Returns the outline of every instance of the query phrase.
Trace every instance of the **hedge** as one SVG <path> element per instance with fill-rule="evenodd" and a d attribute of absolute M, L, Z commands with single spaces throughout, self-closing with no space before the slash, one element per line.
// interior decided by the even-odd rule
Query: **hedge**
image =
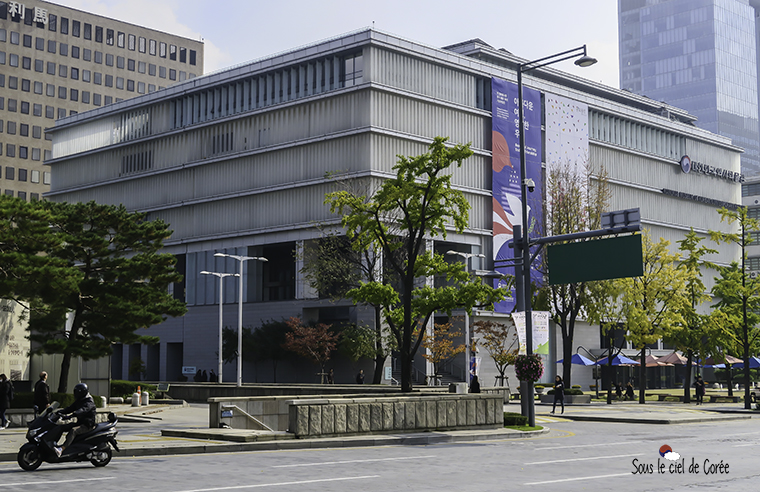
<path fill-rule="evenodd" d="M 578 389 L 570 388 L 572 389 L 565 389 L 564 392 L 565 395 L 575 395 L 575 396 L 584 394 L 582 390 Z M 552 389 L 547 392 L 548 395 L 553 395 L 554 393 L 554 389 Z"/>
<path fill-rule="evenodd" d="M 33 409 L 34 392 L 16 392 L 14 399 L 11 403 L 11 408 L 18 409 L 24 408 Z M 73 395 L 69 393 L 50 393 L 51 402 L 56 401 L 60 402 L 60 407 L 64 408 L 74 403 L 75 400 Z M 92 395 L 97 408 L 102 408 L 103 406 L 101 397 L 94 395 Z"/>
<path fill-rule="evenodd" d="M 127 400 L 131 400 L 132 396 L 137 390 L 138 386 L 140 386 L 141 391 L 148 391 L 151 398 L 155 397 L 156 386 L 137 381 L 117 380 L 111 380 L 111 395 L 114 397 L 123 397 Z"/>
<path fill-rule="evenodd" d="M 509 412 L 504 412 L 504 426 L 528 426 L 528 417 L 524 416 L 519 413 Z"/>

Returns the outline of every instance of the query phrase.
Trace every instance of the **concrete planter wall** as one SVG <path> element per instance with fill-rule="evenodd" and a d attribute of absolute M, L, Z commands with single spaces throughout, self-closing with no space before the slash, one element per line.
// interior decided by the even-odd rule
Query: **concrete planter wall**
<path fill-rule="evenodd" d="M 591 399 L 591 395 L 565 395 L 564 400 L 565 404 L 574 404 L 590 403 Z M 543 403 L 553 403 L 554 399 L 554 395 L 541 395 L 540 400 Z"/>
<path fill-rule="evenodd" d="M 460 429 L 489 429 L 503 427 L 503 397 L 499 394 L 488 395 L 478 394 L 446 394 L 444 395 L 374 398 L 337 398 L 292 400 L 289 409 L 289 431 L 299 438 L 352 434 L 443 430 Z"/>

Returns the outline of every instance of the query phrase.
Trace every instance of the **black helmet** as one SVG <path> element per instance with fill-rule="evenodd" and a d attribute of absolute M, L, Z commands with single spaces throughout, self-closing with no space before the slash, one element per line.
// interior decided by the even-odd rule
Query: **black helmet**
<path fill-rule="evenodd" d="M 88 386 L 84 383 L 79 383 L 74 387 L 73 392 L 73 394 L 76 400 L 79 400 L 83 398 L 87 395 L 89 391 Z"/>

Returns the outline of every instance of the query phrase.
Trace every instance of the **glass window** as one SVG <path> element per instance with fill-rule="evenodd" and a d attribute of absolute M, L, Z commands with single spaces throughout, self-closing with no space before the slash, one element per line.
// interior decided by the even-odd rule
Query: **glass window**
<path fill-rule="evenodd" d="M 47 62 L 47 73 L 53 75 L 55 75 L 56 71 L 54 62 Z"/>
<path fill-rule="evenodd" d="M 80 35 L 80 21 L 74 20 L 72 20 L 72 30 L 71 34 L 75 37 L 79 37 Z"/>
<path fill-rule="evenodd" d="M 144 74 L 146 73 L 146 63 L 144 62 L 138 62 L 138 72 Z"/>
<path fill-rule="evenodd" d="M 39 81 L 35 81 L 34 84 L 34 93 L 37 94 L 42 95 L 43 93 L 43 83 Z"/>
<path fill-rule="evenodd" d="M 32 160 L 36 161 L 40 161 L 41 156 L 40 149 L 38 148 L 33 148 L 32 151 Z"/>
<path fill-rule="evenodd" d="M 117 68 L 122 69 L 126 68 L 125 67 L 125 58 L 120 56 L 117 56 Z"/>
<path fill-rule="evenodd" d="M 136 47 L 136 36 L 133 34 L 129 34 L 128 37 L 128 49 L 131 51 L 135 51 Z"/>
<path fill-rule="evenodd" d="M 154 76 L 156 76 L 156 65 L 154 64 L 149 64 L 148 67 L 148 71 L 149 75 Z"/>
<path fill-rule="evenodd" d="M 174 45 L 170 45 L 169 48 L 169 54 L 170 60 L 176 61 L 177 59 L 177 47 Z"/>
<path fill-rule="evenodd" d="M 37 37 L 36 39 L 35 37 L 35 46 L 36 50 L 40 51 L 44 51 L 45 49 L 45 42 L 44 38 Z"/>
<path fill-rule="evenodd" d="M 166 78 L 166 67 L 162 66 L 160 66 L 159 69 L 159 77 L 162 78 Z"/>
<path fill-rule="evenodd" d="M 156 41 L 152 39 L 150 39 L 149 42 L 149 54 L 155 56 L 156 54 Z"/>
<path fill-rule="evenodd" d="M 50 54 L 51 53 L 55 54 L 57 50 L 56 43 L 56 41 L 52 40 L 48 40 L 47 45 L 47 50 Z"/>
<path fill-rule="evenodd" d="M 20 34 L 17 32 L 11 31 L 11 44 L 15 45 L 19 45 L 20 43 Z"/>
<path fill-rule="evenodd" d="M 5 65 L 6 63 L 6 54 L 4 51 L 0 51 L 0 65 Z"/>
<path fill-rule="evenodd" d="M 8 121 L 7 124 L 7 133 L 11 135 L 15 135 L 16 133 L 16 123 L 13 121 Z"/>
<path fill-rule="evenodd" d="M 180 52 L 180 62 L 182 63 L 186 63 L 187 61 L 187 49 L 183 47 L 180 47 L 179 54 Z"/>
<path fill-rule="evenodd" d="M 87 70 L 82 70 L 82 81 L 85 82 L 90 82 L 91 80 L 91 71 Z"/>
<path fill-rule="evenodd" d="M 43 173 L 43 184 L 48 185 L 50 185 L 51 181 L 50 177 L 51 173 L 47 171 L 46 171 L 44 172 Z"/>
<path fill-rule="evenodd" d="M 40 73 L 44 72 L 44 61 L 42 60 L 36 59 L 35 62 L 35 71 Z"/>
<path fill-rule="evenodd" d="M 12 180 L 16 179 L 15 178 L 15 167 L 10 166 L 6 166 L 5 177 L 5 179 Z M 10 153 L 7 154 L 10 156 Z M 15 157 L 15 153 L 14 151 L 14 155 Z"/>
<path fill-rule="evenodd" d="M 22 159 L 28 159 L 28 147 L 24 146 L 19 146 L 19 158 Z M 19 180 L 21 175 L 21 170 L 19 170 Z M 19 192 L 19 198 L 20 196 L 22 192 Z"/>
<path fill-rule="evenodd" d="M 31 173 L 31 182 L 34 183 L 39 183 L 40 177 L 40 171 L 36 170 L 32 170 Z"/>
<path fill-rule="evenodd" d="M 29 48 L 33 47 L 32 46 L 32 36 L 28 35 L 29 34 L 24 34 L 23 37 L 23 46 Z"/>
<path fill-rule="evenodd" d="M 26 92 L 30 92 L 31 90 L 31 81 L 28 79 L 22 79 L 22 85 L 21 87 L 22 91 Z"/>
<path fill-rule="evenodd" d="M 130 71 L 135 71 L 135 60 L 131 59 L 128 59 L 127 64 L 127 69 Z"/>
<path fill-rule="evenodd" d="M 127 80 L 127 90 L 131 92 L 134 92 L 135 90 L 135 82 L 132 80 Z"/>
<path fill-rule="evenodd" d="M 81 102 L 84 104 L 89 104 L 90 102 L 90 92 L 88 91 L 82 91 L 81 96 Z"/>
<path fill-rule="evenodd" d="M 27 57 L 23 57 L 22 60 L 22 67 L 27 70 L 31 70 L 31 58 Z"/>
<path fill-rule="evenodd" d="M 99 26 L 96 26 L 95 33 L 95 41 L 99 43 L 103 43 L 103 28 Z"/>
<path fill-rule="evenodd" d="M 79 97 L 79 93 L 77 89 L 72 89 L 68 92 L 70 92 L 70 100 L 73 101 L 78 101 Z"/>
<path fill-rule="evenodd" d="M 101 106 L 101 94 L 97 93 L 93 93 L 93 105 L 97 106 Z"/>
<path fill-rule="evenodd" d="M 30 125 L 21 123 L 19 126 L 19 132 L 21 136 L 25 136 L 28 137 L 29 135 L 29 126 Z"/>
<path fill-rule="evenodd" d="M 176 70 L 172 69 L 170 69 L 169 72 L 169 79 L 172 80 L 176 80 L 177 76 L 177 74 Z"/>
<path fill-rule="evenodd" d="M 59 65 L 59 71 L 58 75 L 63 78 L 66 78 L 68 73 L 68 67 L 65 65 Z"/>
<path fill-rule="evenodd" d="M 33 138 L 37 139 L 41 139 L 42 135 L 42 130 L 41 126 L 33 126 L 32 133 Z"/>
<path fill-rule="evenodd" d="M 10 54 L 9 57 L 9 65 L 13 67 L 18 67 L 19 65 L 19 58 L 17 54 Z"/>
<path fill-rule="evenodd" d="M 59 43 L 59 54 L 62 56 L 68 56 L 68 44 L 64 43 Z"/>
<path fill-rule="evenodd" d="M 0 97 L 0 110 L 4 110 L 5 104 L 5 99 L 4 97 Z M 0 133 L 2 133 L 2 124 L 0 124 Z"/>
<path fill-rule="evenodd" d="M 120 77 L 117 77 L 116 80 L 116 88 L 119 89 L 124 89 L 124 78 Z"/>
<path fill-rule="evenodd" d="M 196 64 L 196 50 L 190 50 L 190 59 L 189 61 L 190 65 L 195 66 Z"/>
<path fill-rule="evenodd" d="M 54 32 L 57 30 L 57 16 L 54 14 L 48 14 L 48 30 Z"/>
<path fill-rule="evenodd" d="M 6 147 L 6 156 L 11 157 L 15 157 L 16 154 L 15 149 L 15 145 L 7 144 Z M 11 167 L 10 178 L 8 171 L 8 166 L 6 166 L 6 179 L 10 179 L 10 180 L 14 179 L 14 172 L 15 168 Z M 13 193 L 11 189 L 11 197 Z M 9 190 L 6 190 L 7 195 Z"/>
<path fill-rule="evenodd" d="M 102 64 L 103 61 L 102 58 L 103 53 L 99 51 L 95 51 L 94 54 L 94 62 L 97 64 Z"/>
<path fill-rule="evenodd" d="M 145 92 L 145 83 L 143 82 L 138 82 L 137 87 L 137 92 L 141 94 L 144 94 Z"/>
<path fill-rule="evenodd" d="M 73 46 L 72 44 L 71 51 L 71 57 L 74 58 L 79 59 L 80 55 L 80 48 L 77 46 Z"/>
<path fill-rule="evenodd" d="M 23 168 L 20 168 L 18 171 L 18 180 L 21 181 L 26 182 L 27 180 L 28 172 L 27 174 L 27 169 Z"/>
<path fill-rule="evenodd" d="M 18 78 L 14 76 L 10 76 L 8 79 L 8 87 L 15 90 L 18 89 Z"/>
<path fill-rule="evenodd" d="M 58 108 L 57 113 L 57 119 L 65 118 L 66 116 L 66 110 L 63 108 Z"/>
<path fill-rule="evenodd" d="M 156 87 L 155 84 L 148 84 L 148 91 L 149 93 L 154 92 L 156 91 Z"/>
<path fill-rule="evenodd" d="M 46 84 L 46 95 L 49 97 L 54 97 L 55 95 L 55 85 L 51 84 Z"/>
<path fill-rule="evenodd" d="M 17 110 L 17 100 L 15 99 L 10 98 L 9 97 L 7 107 L 8 105 L 8 111 L 11 112 L 16 112 Z M 10 122 L 7 124 L 10 125 Z"/>
<path fill-rule="evenodd" d="M 104 105 L 107 105 L 112 104 L 113 100 L 113 97 L 108 95 L 105 95 L 103 99 L 104 99 Z"/>
<path fill-rule="evenodd" d="M 186 76 L 186 72 L 184 71 L 179 71 L 179 81 L 185 81 L 187 77 Z"/>
<path fill-rule="evenodd" d="M 26 114 L 28 115 L 30 111 L 30 103 L 25 101 L 21 101 L 21 112 L 22 114 Z M 26 125 L 22 124 L 21 127 L 27 126 L 27 130 L 26 133 L 27 134 L 23 133 L 21 135 L 28 136 L 28 125 Z"/>
<path fill-rule="evenodd" d="M 138 44 L 138 51 L 141 53 L 146 53 L 146 44 L 147 40 L 143 37 L 139 37 Z"/>
<path fill-rule="evenodd" d="M 113 87 L 113 76 L 111 75 L 106 74 L 105 79 L 105 86 L 108 87 Z"/>
<path fill-rule="evenodd" d="M 79 80 L 79 69 L 74 67 L 72 67 L 70 71 L 70 78 L 74 80 Z"/>
<path fill-rule="evenodd" d="M 159 45 L 159 56 L 162 58 L 166 58 L 166 47 L 167 47 L 166 43 L 162 42 L 160 42 Z"/>
<path fill-rule="evenodd" d="M 46 112 L 45 117 L 49 119 L 54 119 L 55 115 L 55 108 L 52 106 L 46 106 L 45 109 Z"/>
<path fill-rule="evenodd" d="M 114 45 L 114 30 L 112 29 L 107 29 L 106 32 L 106 44 L 112 46 Z"/>
<path fill-rule="evenodd" d="M 82 52 L 84 62 L 85 61 L 91 61 L 92 59 L 92 52 L 90 49 L 84 48 Z"/>
<path fill-rule="evenodd" d="M 92 38 L 92 28 L 91 24 L 85 23 L 84 26 L 84 31 L 83 38 L 87 40 L 91 40 Z"/>
<path fill-rule="evenodd" d="M 62 86 L 59 86 L 58 89 L 58 98 L 61 99 L 67 99 L 67 88 Z"/>
<path fill-rule="evenodd" d="M 69 32 L 69 19 L 61 16 L 60 21 L 60 33 L 63 34 L 68 34 Z"/>
<path fill-rule="evenodd" d="M 99 72 L 94 72 L 93 77 L 93 83 L 97 85 L 101 85 L 102 83 L 102 74 Z"/>
<path fill-rule="evenodd" d="M 0 42 L 6 42 L 7 40 L 7 33 L 6 29 L 2 28 L 0 28 Z"/>
<path fill-rule="evenodd" d="M 117 45 L 120 49 L 125 47 L 125 33 L 121 32 L 118 32 L 117 37 Z"/>
<path fill-rule="evenodd" d="M 111 54 L 106 54 L 106 65 L 109 66 L 113 66 L 114 64 L 114 56 Z"/>

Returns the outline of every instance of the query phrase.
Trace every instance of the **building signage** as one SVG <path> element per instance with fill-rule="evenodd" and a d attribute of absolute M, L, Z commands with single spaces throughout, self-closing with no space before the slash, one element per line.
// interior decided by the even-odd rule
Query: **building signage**
<path fill-rule="evenodd" d="M 13 20 L 20 21 L 24 19 L 26 15 L 27 7 L 23 3 L 12 1 L 7 2 L 7 15 Z M 34 23 L 46 25 L 48 21 L 48 10 L 38 7 L 34 7 L 33 11 L 34 13 L 33 21 Z"/>
<path fill-rule="evenodd" d="M 661 189 L 662 193 L 668 195 L 683 199 L 695 201 L 714 206 L 718 208 L 724 208 L 736 211 L 741 206 L 732 203 L 710 198 L 668 189 Z"/>
<path fill-rule="evenodd" d="M 682 170 L 685 173 L 692 171 L 703 174 L 714 176 L 731 181 L 742 183 L 745 181 L 745 177 L 740 173 L 694 161 L 690 159 L 688 155 L 684 155 L 679 162 Z"/>
<path fill-rule="evenodd" d="M 522 218 L 519 129 L 519 97 L 516 84 L 497 78 L 492 78 L 492 161 L 493 249 L 494 259 L 501 261 L 514 259 L 514 250 L 508 243 L 513 237 L 513 225 L 521 225 Z M 523 87 L 523 102 L 524 130 L 526 157 L 526 177 L 534 180 L 535 188 L 532 193 L 528 193 L 528 223 L 527 228 L 530 235 L 537 236 L 543 234 L 540 229 L 543 222 L 543 201 L 541 157 L 542 152 L 541 117 L 541 94 L 538 90 Z M 505 313 L 512 312 L 515 304 L 515 292 L 512 288 L 512 297 L 495 305 L 495 311 Z M 508 274 L 513 273 L 513 266 L 500 266 L 495 269 L 501 273 Z M 542 280 L 541 274 L 533 269 L 534 281 L 540 284 Z"/>

